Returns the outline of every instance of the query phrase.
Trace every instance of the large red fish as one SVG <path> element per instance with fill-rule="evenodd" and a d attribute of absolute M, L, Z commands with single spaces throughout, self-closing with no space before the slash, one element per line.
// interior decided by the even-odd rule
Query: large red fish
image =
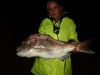
<path fill-rule="evenodd" d="M 82 52 L 92 54 L 94 54 L 94 52 L 88 48 L 88 44 L 92 41 L 91 40 L 87 40 L 82 42 L 74 42 L 76 41 L 72 42 L 67 42 L 61 41 L 54 39 L 48 35 L 40 34 L 33 34 L 31 35 L 22 42 L 18 47 L 16 51 L 17 51 L 17 55 L 21 57 L 29 57 L 27 58 L 34 57 L 38 57 L 47 58 L 45 59 L 50 58 L 57 58 L 61 60 L 63 60 L 68 57 L 73 53 Z"/>

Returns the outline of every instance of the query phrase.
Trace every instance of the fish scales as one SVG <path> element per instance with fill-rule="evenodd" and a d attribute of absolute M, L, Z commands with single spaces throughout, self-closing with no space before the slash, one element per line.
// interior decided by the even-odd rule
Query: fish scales
<path fill-rule="evenodd" d="M 33 34 L 29 36 L 18 46 L 19 47 L 15 50 L 17 51 L 17 55 L 21 57 L 29 57 L 27 58 L 34 57 L 41 57 L 46 59 L 50 58 L 48 59 L 53 58 L 57 58 L 61 60 L 63 60 L 68 57 L 73 53 L 71 52 L 82 52 L 90 54 L 94 54 L 94 52 L 87 47 L 87 43 L 91 42 L 91 40 L 88 40 L 84 42 L 85 41 L 81 42 L 74 42 L 76 41 L 72 42 L 66 42 L 54 39 L 50 36 L 45 34 Z"/>

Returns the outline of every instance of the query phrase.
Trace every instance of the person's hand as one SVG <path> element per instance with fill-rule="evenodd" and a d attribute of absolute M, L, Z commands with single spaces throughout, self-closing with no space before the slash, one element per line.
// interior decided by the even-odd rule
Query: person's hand
<path fill-rule="evenodd" d="M 75 46 L 76 46 L 73 51 L 73 52 L 77 53 L 78 51 L 77 52 L 77 47 L 79 43 L 79 42 L 76 41 L 72 39 L 67 42 Z"/>
<path fill-rule="evenodd" d="M 78 42 L 72 39 L 67 42 L 74 45 L 76 45 L 78 44 Z"/>

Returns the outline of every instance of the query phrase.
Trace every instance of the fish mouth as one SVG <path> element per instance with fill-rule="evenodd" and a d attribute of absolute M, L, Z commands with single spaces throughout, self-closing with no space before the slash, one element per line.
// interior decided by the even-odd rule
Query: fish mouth
<path fill-rule="evenodd" d="M 23 54 L 26 54 L 28 51 L 28 49 L 20 49 L 22 50 L 18 49 L 16 54 L 18 55 L 16 56 L 22 56 L 20 57 L 24 56 L 22 57 L 26 56 Z"/>
<path fill-rule="evenodd" d="M 22 53 L 24 52 L 20 52 L 20 51 L 15 54 L 18 56 L 23 57 L 26 56 Z"/>
<path fill-rule="evenodd" d="M 29 50 L 30 49 L 27 49 L 19 51 L 15 54 L 20 57 L 25 57 L 29 58 L 33 56 L 32 53 L 31 49 Z"/>

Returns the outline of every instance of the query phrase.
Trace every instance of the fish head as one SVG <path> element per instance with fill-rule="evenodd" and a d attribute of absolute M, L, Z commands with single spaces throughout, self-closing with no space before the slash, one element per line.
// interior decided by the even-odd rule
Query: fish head
<path fill-rule="evenodd" d="M 34 51 L 34 45 L 35 47 L 34 43 L 30 42 L 30 43 L 26 41 L 23 41 L 18 47 L 16 51 L 17 51 L 17 56 L 22 57 L 27 57 L 28 58 L 33 57 Z"/>
<path fill-rule="evenodd" d="M 23 51 L 24 49 L 24 51 L 32 48 L 33 45 L 34 47 L 34 43 L 28 41 L 25 41 L 21 42 L 21 44 L 17 47 L 16 51 Z"/>
<path fill-rule="evenodd" d="M 36 43 L 38 42 L 36 38 L 36 35 L 30 35 L 30 36 L 25 39 L 25 40 L 21 42 L 19 46 L 17 47 L 16 51 L 25 51 L 30 49 L 35 46 Z"/>
<path fill-rule="evenodd" d="M 34 46 L 35 46 L 36 39 L 32 37 L 34 36 L 32 35 L 30 35 L 30 36 L 25 39 L 25 40 L 21 42 L 19 46 L 18 46 L 16 50 L 17 52 L 17 56 L 19 56 L 23 57 L 27 54 L 29 54 L 29 55 L 27 55 L 28 56 L 30 56 L 30 54 L 29 53 L 31 53 L 28 51 L 32 51 Z"/>

